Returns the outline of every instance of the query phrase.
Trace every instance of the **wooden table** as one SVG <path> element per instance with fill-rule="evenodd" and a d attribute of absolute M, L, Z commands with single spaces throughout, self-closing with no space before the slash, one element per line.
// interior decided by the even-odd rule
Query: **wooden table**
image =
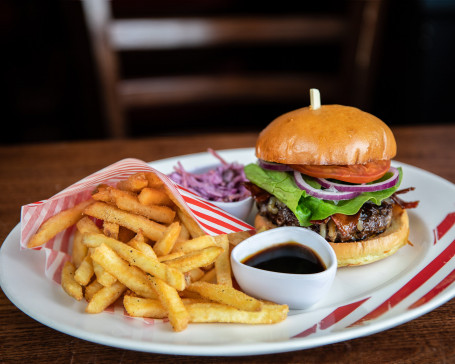
<path fill-rule="evenodd" d="M 299 362 L 314 363 L 385 363 L 418 363 L 455 362 L 455 300 L 451 301 L 421 317 L 392 329 L 365 337 L 307 350 L 262 356 L 242 357 L 194 357 L 165 355 L 136 352 L 109 347 L 77 339 L 49 328 L 35 321 L 16 308 L 1 291 L 0 296 L 0 363 L 34 362 L 83 363 L 136 363 L 140 362 L 155 363 L 173 363 L 178 361 L 185 363 L 257 363 L 268 362 L 291 363 Z M 140 140 L 64 142 L 59 143 L 0 147 L 0 241 L 3 242 L 7 235 L 19 221 L 21 205 L 47 198 L 83 177 L 125 157 L 133 157 L 148 161 L 179 155 L 205 151 L 209 147 L 216 149 L 224 149 L 254 146 L 256 134 L 210 134 L 197 136 L 152 138 Z M 394 127 L 398 147 L 397 160 L 417 166 L 455 182 L 455 125 L 440 126 Z M 446 196 L 455 202 L 455 196 Z"/>

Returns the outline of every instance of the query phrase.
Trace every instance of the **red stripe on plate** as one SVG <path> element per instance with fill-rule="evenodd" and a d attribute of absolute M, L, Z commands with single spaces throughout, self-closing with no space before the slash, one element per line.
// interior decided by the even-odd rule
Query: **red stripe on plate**
<path fill-rule="evenodd" d="M 355 326 L 361 324 L 366 321 L 375 319 L 382 315 L 397 305 L 427 281 L 455 255 L 455 240 L 431 262 L 394 294 L 375 309 L 349 326 Z"/>
<path fill-rule="evenodd" d="M 451 227 L 455 225 L 455 212 L 453 212 L 448 214 L 440 224 L 433 230 L 434 232 L 435 237 L 434 244 L 444 236 Z"/>
<path fill-rule="evenodd" d="M 304 331 L 299 334 L 294 336 L 293 338 L 301 337 L 305 337 L 315 333 L 317 330 L 317 324 L 314 324 L 313 326 Z"/>
<path fill-rule="evenodd" d="M 305 337 L 310 335 L 316 332 L 318 326 L 320 330 L 324 330 L 332 326 L 337 323 L 357 309 L 361 305 L 371 297 L 367 297 L 367 298 L 354 302 L 348 304 L 337 308 L 324 318 L 317 324 L 314 325 L 308 329 L 293 337 Z"/>
<path fill-rule="evenodd" d="M 451 273 L 444 278 L 441 282 L 426 294 L 414 303 L 413 304 L 409 306 L 409 309 L 413 309 L 421 306 L 426 303 L 430 301 L 449 286 L 455 281 L 455 268 Z"/>
<path fill-rule="evenodd" d="M 365 299 L 358 301 L 339 307 L 321 321 L 319 324 L 320 329 L 324 330 L 335 324 L 350 314 L 362 304 L 370 298 L 370 297 L 365 298 Z"/>

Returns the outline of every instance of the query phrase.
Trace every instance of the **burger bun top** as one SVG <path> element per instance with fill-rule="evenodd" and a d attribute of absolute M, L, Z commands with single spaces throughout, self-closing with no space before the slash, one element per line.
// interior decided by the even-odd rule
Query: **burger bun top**
<path fill-rule="evenodd" d="M 392 159 L 396 154 L 396 143 L 392 132 L 386 124 L 375 116 L 353 107 L 338 105 L 323 105 L 319 108 L 314 110 L 310 106 L 291 111 L 280 116 L 273 121 L 260 133 L 256 143 L 256 154 L 257 158 L 270 162 L 285 164 L 324 165 L 344 165 L 363 164 L 376 161 Z"/>

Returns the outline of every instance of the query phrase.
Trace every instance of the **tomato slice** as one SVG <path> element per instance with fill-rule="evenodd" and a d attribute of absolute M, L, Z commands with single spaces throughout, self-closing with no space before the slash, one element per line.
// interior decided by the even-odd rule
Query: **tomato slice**
<path fill-rule="evenodd" d="M 390 168 L 391 160 L 384 160 L 364 164 L 346 165 L 336 166 L 338 165 L 289 165 L 294 169 L 299 171 L 304 174 L 314 177 L 321 178 L 328 178 L 353 183 L 365 183 L 375 181 L 384 175 Z"/>

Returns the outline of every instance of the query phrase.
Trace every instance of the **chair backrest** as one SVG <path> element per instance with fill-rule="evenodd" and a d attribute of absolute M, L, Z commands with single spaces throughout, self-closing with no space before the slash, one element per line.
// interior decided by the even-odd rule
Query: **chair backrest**
<path fill-rule="evenodd" d="M 302 106 L 310 88 L 315 87 L 321 90 L 323 100 L 331 100 L 364 108 L 367 107 L 374 68 L 374 56 L 380 30 L 384 5 L 382 0 L 347 1 L 346 11 L 339 13 L 330 13 L 282 15 L 253 14 L 212 16 L 207 15 L 156 17 L 126 19 L 113 17 L 110 0 L 82 0 L 83 8 L 97 66 L 108 125 L 108 132 L 111 137 L 125 137 L 129 133 L 127 111 L 136 108 L 175 107 L 219 100 L 250 102 L 302 101 Z M 177 70 L 173 71 L 166 61 L 155 64 L 151 63 L 152 75 L 144 78 L 127 78 L 122 75 L 119 52 L 156 52 L 158 60 L 162 52 L 175 52 Z M 253 65 L 247 61 L 240 67 L 233 61 L 230 65 L 220 70 L 213 65 L 217 61 L 209 58 L 201 70 L 184 70 L 181 64 L 187 62 L 181 52 L 187 51 L 189 57 L 196 52 L 213 49 L 228 55 L 241 47 L 247 57 L 260 56 L 262 60 Z M 317 46 L 319 44 L 337 44 L 341 51 L 336 57 L 340 60 L 335 72 L 321 69 L 300 68 L 297 54 L 303 45 Z M 267 63 L 268 48 L 272 52 L 283 52 L 280 59 L 285 65 L 279 69 L 271 72 L 260 64 Z M 288 59 L 292 67 L 287 67 L 284 59 Z M 311 52 L 302 56 L 312 58 Z"/>

